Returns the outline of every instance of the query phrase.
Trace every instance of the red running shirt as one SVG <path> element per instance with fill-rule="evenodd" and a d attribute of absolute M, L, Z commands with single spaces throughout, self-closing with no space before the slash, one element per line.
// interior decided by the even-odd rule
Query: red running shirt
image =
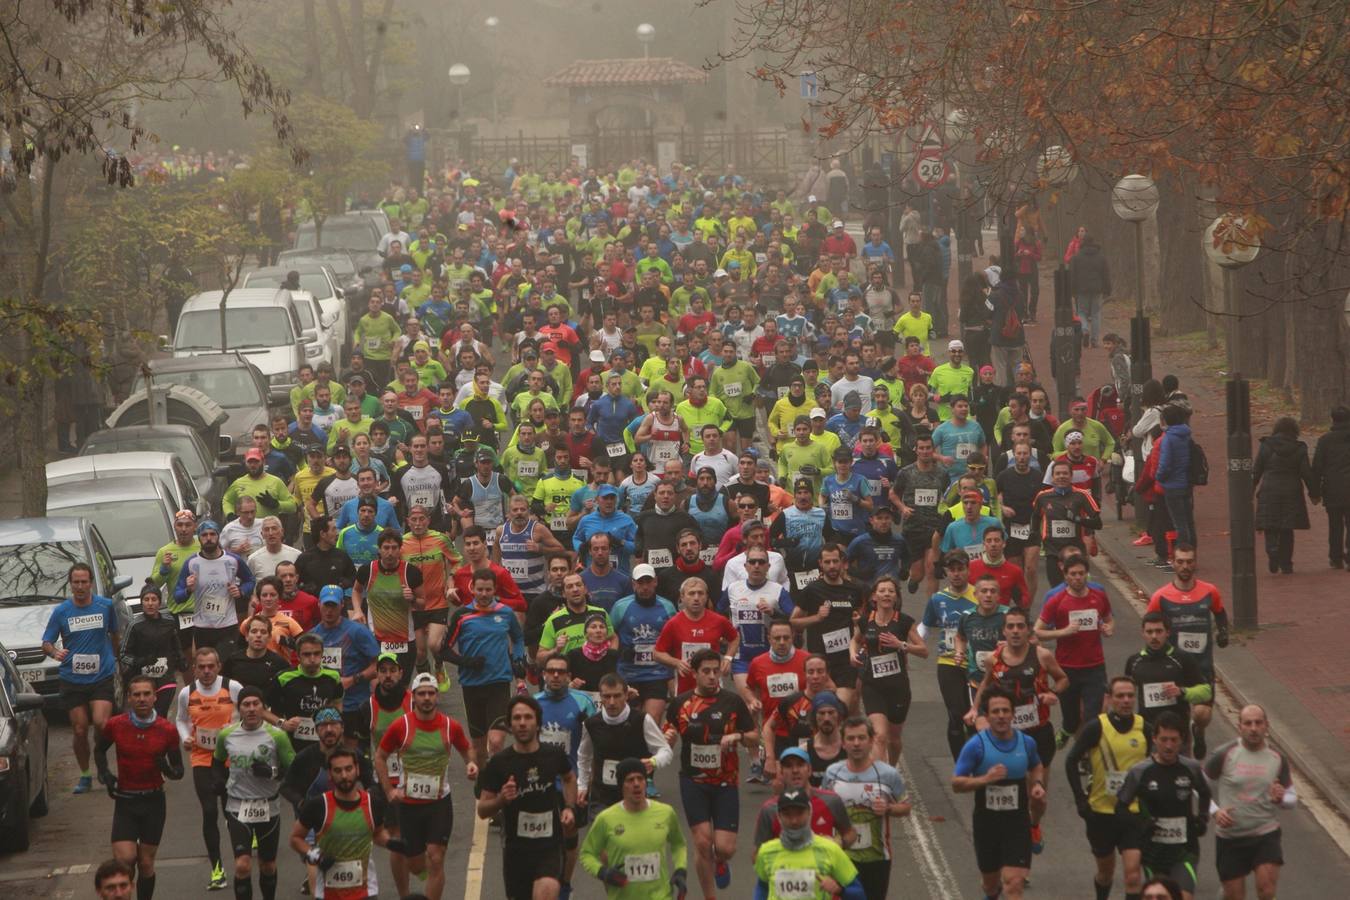
<path fill-rule="evenodd" d="M 146 728 L 137 727 L 130 719 L 129 714 L 120 714 L 108 720 L 102 731 L 103 736 L 111 741 L 117 753 L 117 775 L 119 788 L 128 791 L 149 791 L 163 787 L 164 781 L 156 758 L 179 745 L 179 738 L 176 726 L 160 715 Z"/>

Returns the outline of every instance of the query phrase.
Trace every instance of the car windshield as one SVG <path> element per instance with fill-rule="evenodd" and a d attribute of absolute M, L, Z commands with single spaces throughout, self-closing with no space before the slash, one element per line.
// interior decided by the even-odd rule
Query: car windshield
<path fill-rule="evenodd" d="M 322 273 L 300 273 L 300 289 L 309 292 L 318 300 L 328 299 L 333 296 L 328 280 Z M 281 287 L 286 277 L 282 274 L 258 273 L 251 273 L 246 277 L 245 287 L 252 288 L 277 288 Z M 298 309 L 304 304 L 296 304 Z"/>
<path fill-rule="evenodd" d="M 0 548 L 0 599 L 21 598 L 32 598 L 33 602 L 60 602 L 67 594 L 67 574 L 71 564 L 88 561 L 83 544 L 77 541 L 51 541 L 15 544 Z"/>
<path fill-rule="evenodd" d="M 153 377 L 154 385 L 161 386 L 178 384 L 194 388 L 202 392 L 226 409 L 266 406 L 266 398 L 260 395 L 257 385 L 247 370 L 240 368 L 215 368 L 177 372 L 156 372 Z"/>
<path fill-rule="evenodd" d="M 362 217 L 331 219 L 325 222 L 322 231 L 322 239 L 325 246 L 347 249 L 369 250 L 375 249 L 378 244 L 378 237 L 370 220 Z M 296 239 L 296 249 L 313 249 L 318 246 L 315 229 L 312 222 L 301 224 Z"/>
<path fill-rule="evenodd" d="M 181 458 L 190 475 L 194 480 L 208 474 L 196 443 L 185 435 L 170 434 L 166 435 L 112 435 L 88 440 L 81 452 L 82 456 L 111 453 L 147 451 L 175 453 Z"/>
<path fill-rule="evenodd" d="M 277 266 L 285 266 L 295 261 L 318 261 L 331 267 L 337 276 L 347 276 L 357 273 L 355 262 L 351 256 L 344 252 L 333 252 L 324 248 L 317 249 L 284 251 L 278 256 Z"/>
<path fill-rule="evenodd" d="M 173 538 L 172 527 L 161 503 L 153 498 L 120 501 L 92 502 L 60 507 L 48 507 L 48 514 L 86 518 L 92 522 L 106 538 L 109 549 L 116 559 L 154 556 L 160 547 Z"/>
<path fill-rule="evenodd" d="M 294 343 L 296 337 L 292 332 L 291 320 L 284 309 L 277 307 L 242 307 L 226 309 L 226 350 L 261 348 L 284 346 Z M 221 324 L 218 310 L 206 310 L 196 310 L 182 314 L 178 323 L 174 346 L 178 350 L 204 349 L 221 350 Z"/>
<path fill-rule="evenodd" d="M 316 328 L 313 312 L 313 305 L 309 302 L 303 302 L 297 301 L 294 306 L 301 324 L 302 330 L 308 330 Z"/>

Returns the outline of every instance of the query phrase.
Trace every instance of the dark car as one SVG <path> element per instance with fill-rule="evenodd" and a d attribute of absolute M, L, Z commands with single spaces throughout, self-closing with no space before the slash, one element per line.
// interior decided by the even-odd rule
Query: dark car
<path fill-rule="evenodd" d="M 177 454 L 186 468 L 199 496 L 206 498 L 211 516 L 221 516 L 223 494 L 229 483 L 230 466 L 219 462 L 196 430 L 187 425 L 177 424 L 159 425 L 132 425 L 100 430 L 90 435 L 81 449 L 80 456 L 137 451 L 162 451 Z"/>
<path fill-rule="evenodd" d="M 20 678 L 13 655 L 0 644 L 0 851 L 26 851 L 30 844 L 30 819 L 46 815 L 48 808 L 47 779 L 48 742 L 48 725 L 43 713 L 44 700 L 40 695 L 28 691 Z"/>
<path fill-rule="evenodd" d="M 171 359 L 154 359 L 149 364 L 155 386 L 183 385 L 199 390 L 225 410 L 229 418 L 221 427 L 221 432 L 232 439 L 234 454 L 240 456 L 251 446 L 251 434 L 255 424 L 269 425 L 270 387 L 257 367 L 236 352 L 218 354 L 207 354 Z"/>

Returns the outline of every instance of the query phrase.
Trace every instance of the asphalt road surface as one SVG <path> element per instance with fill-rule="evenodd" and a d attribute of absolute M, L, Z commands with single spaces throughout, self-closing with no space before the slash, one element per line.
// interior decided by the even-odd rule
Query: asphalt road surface
<path fill-rule="evenodd" d="M 912 670 L 914 700 L 905 733 L 903 771 L 915 810 L 893 836 L 894 865 L 889 896 L 918 900 L 952 900 L 981 896 L 970 837 L 971 797 L 954 795 L 948 786 L 952 767 L 944 739 L 944 717 L 931 662 L 917 661 Z M 93 868 L 107 857 L 111 802 L 101 791 L 78 797 L 68 794 L 76 775 L 65 726 L 52 730 L 51 813 L 36 823 L 30 852 L 0 857 L 0 897 L 49 898 L 91 897 Z M 1286 861 L 1279 894 L 1282 900 L 1324 898 L 1328 885 L 1350 881 L 1350 832 L 1299 782 L 1300 807 L 1281 814 Z M 1033 862 L 1031 895 L 1047 898 L 1090 898 L 1093 866 L 1081 825 L 1070 800 L 1059 759 L 1052 769 L 1050 810 L 1044 824 L 1046 850 Z M 448 898 L 495 900 L 502 898 L 502 853 L 499 835 L 474 818 L 471 785 L 464 780 L 454 786 L 455 826 L 446 861 Z M 205 889 L 208 871 L 201 840 L 199 807 L 188 783 L 169 786 L 169 821 L 159 855 L 158 897 L 231 897 L 231 890 L 212 893 Z M 769 795 L 767 786 L 742 786 L 742 841 L 732 865 L 733 883 L 723 898 L 749 898 L 752 894 L 751 838 L 756 810 Z M 1114 582 L 1107 581 L 1117 619 L 1116 636 L 1107 641 L 1110 672 L 1120 672 L 1125 656 L 1138 648 L 1138 617 Z M 1198 897 L 1219 897 L 1219 885 L 1213 869 L 1213 837 L 1203 839 Z M 280 861 L 279 897 L 297 897 L 303 869 L 293 854 L 284 851 Z M 574 879 L 574 898 L 604 898 L 602 886 L 579 869 Z M 395 896 L 385 851 L 376 849 L 381 896 Z M 665 800 L 679 805 L 675 775 L 669 768 L 656 778 Z M 1209 738 L 1211 748 L 1233 736 L 1232 727 L 1217 718 Z M 460 706 L 457 687 L 446 698 L 447 711 L 456 715 Z M 906 594 L 905 605 L 912 613 L 919 604 Z M 691 871 L 691 898 L 699 894 Z M 1118 881 L 1114 896 L 1124 895 Z"/>

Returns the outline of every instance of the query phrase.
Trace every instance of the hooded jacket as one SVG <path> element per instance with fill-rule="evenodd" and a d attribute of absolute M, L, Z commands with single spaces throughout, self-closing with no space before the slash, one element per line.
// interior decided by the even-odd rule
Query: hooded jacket
<path fill-rule="evenodd" d="M 1108 296 L 1111 292 L 1111 285 L 1109 269 L 1104 255 L 1099 245 L 1090 239 L 1084 241 L 1075 255 L 1069 261 L 1070 285 L 1073 296 Z"/>
<path fill-rule="evenodd" d="M 1159 459 L 1155 477 L 1156 483 L 1166 492 L 1188 490 L 1191 486 L 1189 475 L 1191 448 L 1191 428 L 1185 423 L 1168 426 L 1160 439 L 1162 446 L 1159 452 Z"/>
<path fill-rule="evenodd" d="M 1324 500 L 1327 508 L 1350 507 L 1350 422 L 1333 423 L 1329 432 L 1323 435 L 1317 442 L 1312 463 L 1317 492 Z"/>

